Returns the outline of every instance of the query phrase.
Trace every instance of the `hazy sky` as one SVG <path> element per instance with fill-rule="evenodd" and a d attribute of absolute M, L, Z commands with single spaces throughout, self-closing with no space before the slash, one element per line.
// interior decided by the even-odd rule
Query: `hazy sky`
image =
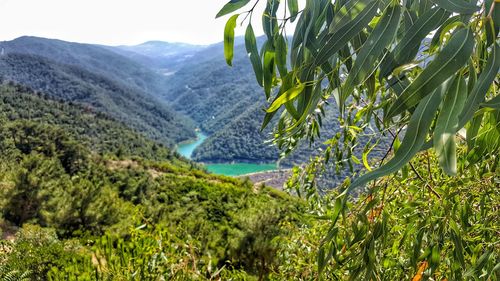
<path fill-rule="evenodd" d="M 216 12 L 229 0 L 0 0 L 0 40 L 11 40 L 20 36 L 27 35 L 60 39 L 69 41 L 112 45 L 135 44 L 150 40 L 157 40 L 205 44 L 215 43 L 223 40 L 223 30 L 227 17 L 215 19 Z M 261 16 L 254 16 L 254 28 L 258 34 L 263 34 L 258 27 Z M 238 28 L 236 34 L 243 34 L 245 28 Z"/>

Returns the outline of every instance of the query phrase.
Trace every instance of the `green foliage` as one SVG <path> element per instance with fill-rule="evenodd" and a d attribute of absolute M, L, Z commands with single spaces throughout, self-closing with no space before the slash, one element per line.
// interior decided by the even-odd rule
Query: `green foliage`
<path fill-rule="evenodd" d="M 279 259 L 283 261 L 275 270 L 271 276 L 279 280 L 313 280 L 319 277 L 319 272 L 323 271 L 322 279 L 329 280 L 492 280 L 500 280 L 498 237 L 500 215 L 498 213 L 497 204 L 500 194 L 498 188 L 498 165 L 493 161 L 472 167 L 454 177 L 449 177 L 440 171 L 433 158 L 429 159 L 424 153 L 415 158 L 415 172 L 411 171 L 407 176 L 400 172 L 391 177 L 382 177 L 370 188 L 369 193 L 353 201 L 348 202 L 345 208 L 341 210 L 336 224 L 332 224 L 334 216 L 339 210 L 334 203 L 339 193 L 334 191 L 322 198 L 324 210 L 312 209 L 317 213 L 318 219 L 314 219 L 312 223 L 301 227 L 289 226 L 292 236 L 278 239 L 281 246 L 278 252 Z M 319 253 L 319 268 L 310 266 L 318 260 Z"/>
<path fill-rule="evenodd" d="M 277 270 L 280 279 L 311 279 L 323 277 L 335 280 L 442 280 L 498 280 L 498 239 L 495 234 L 499 218 L 495 202 L 498 198 L 498 160 L 499 112 L 497 107 L 500 59 L 499 55 L 498 28 L 495 23 L 498 1 L 333 1 L 306 1 L 299 15 L 290 50 L 281 49 L 279 40 L 285 35 L 287 23 L 297 12 L 276 17 L 276 9 L 285 1 L 267 1 L 262 23 L 267 39 L 260 53 L 264 71 L 263 91 L 269 106 L 262 126 L 274 126 L 274 141 L 281 150 L 288 154 L 299 148 L 302 139 L 313 141 L 329 129 L 322 128 L 322 120 L 331 101 L 336 101 L 341 132 L 331 137 L 323 154 L 317 155 L 305 169 L 295 169 L 289 186 L 321 207 L 316 211 L 329 222 L 311 232 L 317 238 L 318 233 L 326 233 L 321 243 L 317 244 L 319 270 L 315 271 L 308 268 L 315 255 L 304 243 L 288 249 L 282 259 L 307 255 L 307 259 Z M 362 160 L 367 172 L 351 181 L 346 181 L 339 192 L 332 197 L 320 198 L 315 188 L 322 171 L 332 159 L 336 163 L 361 164 L 353 149 L 364 146 Z M 420 153 L 433 147 L 438 154 L 440 169 L 456 178 L 448 178 L 430 161 L 435 159 Z M 289 53 L 291 70 L 280 69 L 273 59 Z M 277 122 L 270 122 L 276 110 L 284 110 Z M 468 147 L 457 152 L 457 144 L 465 138 Z M 375 148 L 387 151 L 381 158 L 379 154 L 367 155 Z M 384 136 L 393 140 L 388 149 L 380 139 Z M 251 9 L 241 14 L 250 19 L 255 11 Z M 307 237 L 300 236 L 295 239 L 307 241 Z M 281 98 L 284 93 L 289 93 L 289 99 Z M 427 165 L 422 165 L 422 159 L 427 159 Z M 389 176 L 395 173 L 396 182 Z"/>
<path fill-rule="evenodd" d="M 4 275 L 0 275 L 4 280 L 47 280 L 46 275 L 54 267 L 61 267 L 71 261 L 76 262 L 80 262 L 83 260 L 79 253 L 83 249 L 72 241 L 63 242 L 57 239 L 57 235 L 55 234 L 55 230 L 51 229 L 42 228 L 36 225 L 26 225 L 15 235 L 15 242 L 10 242 L 2 241 L 2 247 L 7 250 L 8 254 L 2 253 L 1 255 L 3 267 L 9 271 Z"/>
<path fill-rule="evenodd" d="M 443 101 L 444 94 L 430 101 L 428 97 L 437 91 L 446 92 L 455 76 L 460 75 L 470 91 L 463 107 L 447 125 L 447 135 L 454 136 L 481 112 L 479 104 L 487 100 L 494 100 L 498 93 L 499 47 L 498 40 L 490 35 L 495 34 L 496 3 L 490 1 L 489 9 L 479 3 L 463 1 L 409 1 L 402 3 L 395 1 L 319 1 L 306 1 L 300 14 L 291 44 L 290 58 L 291 71 L 282 68 L 273 60 L 287 54 L 288 50 L 280 47 L 289 17 L 274 17 L 281 1 L 268 1 L 263 14 L 263 27 L 267 36 L 260 54 L 264 68 L 264 93 L 269 104 L 268 113 L 283 107 L 284 112 L 275 127 L 275 141 L 279 148 L 288 153 L 298 146 L 300 140 L 318 138 L 320 131 L 322 113 L 331 97 L 337 102 L 341 127 L 345 135 L 354 127 L 361 130 L 352 140 L 345 139 L 335 147 L 347 152 L 358 145 L 360 139 L 372 133 L 373 129 L 384 135 L 389 134 L 395 139 L 399 132 L 419 119 L 423 105 L 426 122 L 408 130 L 408 134 L 419 134 L 419 142 L 412 137 L 404 137 L 402 146 L 413 151 L 406 157 L 399 157 L 397 152 L 393 160 L 353 182 L 352 188 L 356 188 L 374 179 L 404 167 L 417 152 L 432 147 L 427 141 L 429 135 L 439 139 L 443 134 L 441 121 L 436 132 L 433 125 L 439 110 L 449 112 L 453 104 Z M 442 168 L 451 174 L 455 173 L 456 159 L 453 147 L 454 137 L 447 139 L 446 161 L 441 157 Z M 484 143 L 482 149 L 485 154 L 477 157 L 490 157 L 497 152 L 495 141 Z M 359 162 L 354 157 L 344 158 L 345 153 L 335 153 L 337 161 Z M 484 121 L 486 127 L 497 125 L 496 120 Z M 272 115 L 267 114 L 263 124 L 267 125 Z M 251 16 L 254 12 L 252 8 L 243 14 Z M 436 31 L 431 43 L 426 38 Z M 324 159 L 329 159 L 331 151 L 326 151 Z M 280 89 L 271 96 L 271 88 Z M 435 148 L 442 151 L 442 146 L 438 143 Z M 284 92 L 289 98 L 282 102 Z M 246 41 L 250 43 L 253 39 L 247 36 Z"/>
<path fill-rule="evenodd" d="M 209 175 L 178 159 L 158 161 L 141 158 L 127 159 L 110 156 L 104 157 L 90 151 L 89 147 L 74 140 L 77 132 L 87 132 L 76 125 L 67 130 L 57 126 L 46 124 L 47 120 L 54 122 L 53 117 L 11 121 L 6 118 L 0 127 L 0 146 L 3 152 L 0 158 L 0 184 L 2 191 L 0 206 L 5 223 L 22 227 L 11 240 L 2 242 L 8 250 L 0 252 L 0 260 L 5 262 L 9 274 L 27 273 L 36 280 L 64 280 L 68 279 L 99 280 L 133 279 L 142 280 L 156 280 L 161 276 L 181 280 L 196 278 L 207 279 L 214 277 L 250 280 L 267 275 L 276 262 L 276 246 L 271 242 L 275 237 L 287 234 L 281 227 L 282 222 L 297 223 L 303 206 L 302 202 L 284 193 L 265 188 L 258 188 L 236 179 Z M 26 95 L 29 101 L 37 101 L 39 105 L 47 104 L 59 109 L 63 105 Z M 60 112 L 62 117 L 73 112 L 78 117 L 78 107 L 64 105 L 69 111 Z M 16 230 L 2 226 L 8 235 Z M 97 121 L 95 131 L 104 133 Z M 47 108 L 39 108 L 37 112 L 52 112 Z M 65 117 L 57 121 L 64 127 Z M 102 123 L 115 126 L 121 128 L 116 123 Z M 30 248 L 37 249 L 23 255 Z M 84 140 L 88 135 L 78 136 Z"/>
<path fill-rule="evenodd" d="M 129 127 L 146 135 L 151 139 L 163 142 L 170 145 L 194 137 L 194 127 L 188 118 L 182 117 L 156 98 L 164 92 L 166 80 L 165 78 L 125 58 L 98 46 L 89 46 L 53 40 L 33 38 L 21 38 L 17 40 L 1 43 L 7 54 L 0 59 L 0 76 L 5 80 L 14 82 L 44 93 L 50 97 L 82 105 L 90 110 L 104 113 L 118 121 L 125 123 Z M 162 80 L 161 86 L 151 80 Z M 102 65 L 101 69 L 95 66 Z"/>
<path fill-rule="evenodd" d="M 62 135 L 64 130 L 74 136 L 81 145 L 91 147 L 94 152 L 105 154 L 115 154 L 119 157 L 128 157 L 137 156 L 149 159 L 175 159 L 174 155 L 165 147 L 146 138 L 106 115 L 72 103 L 57 102 L 45 96 L 18 85 L 0 85 L 0 120 L 5 119 L 5 122 L 27 120 L 37 122 L 37 127 L 41 123 L 56 125 L 62 129 L 56 133 Z M 9 130 L 16 130 L 17 125 L 13 122 Z M 57 140 L 57 135 L 48 135 L 47 137 Z M 33 141 L 33 136 L 28 140 L 23 137 L 20 141 Z M 5 154 L 7 148 L 2 148 Z M 1 126 L 5 126 L 4 121 Z"/>

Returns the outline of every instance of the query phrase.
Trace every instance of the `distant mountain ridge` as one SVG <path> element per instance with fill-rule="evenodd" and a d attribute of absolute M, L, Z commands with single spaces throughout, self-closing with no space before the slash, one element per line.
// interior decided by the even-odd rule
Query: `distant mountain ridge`
<path fill-rule="evenodd" d="M 0 42 L 0 46 L 4 51 L 4 55 L 0 57 L 0 74 L 3 78 L 29 87 L 57 98 L 90 106 L 109 115 L 151 138 L 169 145 L 195 137 L 194 127 L 189 119 L 182 116 L 170 109 L 168 105 L 156 98 L 164 94 L 166 79 L 154 71 L 131 60 L 99 46 L 66 42 L 64 41 L 33 37 L 22 37 L 12 41 Z"/>
<path fill-rule="evenodd" d="M 137 62 L 154 69 L 160 70 L 161 74 L 168 75 L 177 70 L 182 64 L 184 62 L 199 51 L 203 50 L 206 46 L 195 45 L 184 43 L 173 43 L 161 41 L 148 41 L 138 45 L 122 45 L 114 47 L 105 46 L 110 50 L 127 57 Z"/>
<path fill-rule="evenodd" d="M 61 64 L 77 66 L 97 74 L 103 75 L 109 78 L 114 79 L 138 88 L 152 95 L 157 96 L 164 94 L 166 80 L 162 76 L 151 69 L 125 56 L 119 54 L 101 46 L 89 44 L 75 43 L 59 40 L 28 36 L 24 36 L 10 41 L 0 42 L 0 47 L 5 54 L 16 53 L 30 54 L 40 56 Z"/>

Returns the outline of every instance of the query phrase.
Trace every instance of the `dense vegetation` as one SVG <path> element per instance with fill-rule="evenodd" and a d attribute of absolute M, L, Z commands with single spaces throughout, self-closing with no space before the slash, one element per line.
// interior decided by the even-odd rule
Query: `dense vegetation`
<path fill-rule="evenodd" d="M 450 177 L 441 171 L 434 155 L 422 153 L 415 158 L 415 170 L 407 168 L 393 175 L 381 178 L 366 188 L 369 192 L 349 201 L 344 208 L 340 208 L 341 199 L 338 195 L 350 185 L 347 180 L 339 190 L 327 193 L 324 197 L 309 200 L 311 204 L 322 207 L 313 209 L 320 219 L 306 226 L 297 227 L 290 224 L 291 237 L 283 238 L 283 247 L 278 253 L 279 260 L 283 261 L 272 276 L 278 280 L 314 280 L 320 276 L 318 268 L 323 270 L 323 280 L 500 280 L 500 215 L 498 203 L 500 199 L 499 179 L 500 169 L 497 161 L 488 161 L 468 167 L 461 166 L 457 177 Z M 461 146 L 458 153 L 467 153 Z M 306 193 L 307 187 L 302 185 L 302 191 Z M 310 265 L 319 263 L 319 268 Z"/>
<path fill-rule="evenodd" d="M 0 121 L 9 122 L 31 121 L 42 124 L 55 125 L 67 134 L 74 136 L 79 143 L 92 149 L 96 153 L 112 155 L 119 157 L 131 157 L 138 156 L 143 158 L 156 160 L 173 159 L 173 153 L 163 145 L 152 141 L 121 123 L 116 121 L 107 115 L 80 105 L 51 99 L 48 96 L 19 85 L 0 85 Z"/>
<path fill-rule="evenodd" d="M 225 66 L 221 51 L 221 44 L 215 44 L 197 53 L 184 63 L 183 67 L 174 74 L 168 77 L 169 82 L 168 93 L 164 99 L 170 101 L 174 109 L 191 117 L 200 127 L 203 131 L 212 134 L 222 129 L 229 124 L 247 109 L 263 105 L 265 100 L 260 97 L 258 88 L 255 84 L 250 65 L 243 53 L 235 59 L 242 63 L 230 70 Z M 243 44 L 237 47 L 243 51 Z"/>
<path fill-rule="evenodd" d="M 218 276 L 231 273 L 247 276 L 267 275 L 275 263 L 276 246 L 272 244 L 272 239 L 287 232 L 280 225 L 284 222 L 297 223 L 298 216 L 304 207 L 300 201 L 283 193 L 230 178 L 209 175 L 174 157 L 154 161 L 136 156 L 132 159 L 101 154 L 93 147 L 107 149 L 106 143 L 97 144 L 99 135 L 104 143 L 107 138 L 107 129 L 122 130 L 125 138 L 130 131 L 100 116 L 95 116 L 96 121 L 86 124 L 78 123 L 86 118 L 81 108 L 44 99 L 35 95 L 17 93 L 13 95 L 14 88 L 7 86 L 2 95 L 2 107 L 10 110 L 9 114 L 1 117 L 0 136 L 0 174 L 2 222 L 3 239 L 0 254 L 1 278 L 19 273 L 36 280 L 51 278 L 58 280 L 77 277 L 91 279 L 97 275 L 105 279 L 130 278 L 135 274 L 141 280 L 155 279 L 159 275 L 183 278 Z M 19 105 L 45 107 L 33 111 L 29 118 L 22 117 L 30 112 L 23 108 L 12 110 L 12 99 L 19 101 Z M 156 258 L 156 265 L 144 266 Z M 61 118 L 57 122 L 52 114 L 59 114 Z M 70 117 L 75 117 L 74 124 L 68 124 Z M 138 151 L 149 148 L 147 142 Z M 95 143 L 88 147 L 85 139 Z"/>
<path fill-rule="evenodd" d="M 119 81 L 129 87 L 142 89 L 142 91 L 158 97 L 166 93 L 166 81 L 163 76 L 151 69 L 115 52 L 101 46 L 96 45 L 75 43 L 52 39 L 28 36 L 23 36 L 11 41 L 5 41 L 0 43 L 0 48 L 3 48 L 5 54 L 15 53 L 28 54 L 43 57 L 60 64 L 75 66 L 100 76 L 103 76 L 114 81 Z"/>
<path fill-rule="evenodd" d="M 54 98 L 87 106 L 92 110 L 103 112 L 151 138 L 171 145 L 177 142 L 194 137 L 193 127 L 187 118 L 183 118 L 150 95 L 121 81 L 113 80 L 107 77 L 90 72 L 77 66 L 63 65 L 39 56 L 13 53 L 5 55 L 0 58 L 0 74 L 4 80 L 13 81 L 44 93 Z"/>
<path fill-rule="evenodd" d="M 364 279 L 397 280 L 405 279 L 500 280 L 498 227 L 499 173 L 498 163 L 483 162 L 452 178 L 442 173 L 432 159 L 424 154 L 418 157 L 417 170 L 399 173 L 379 180 L 371 189 L 370 194 L 349 202 L 347 208 L 339 213 L 337 196 L 340 191 L 333 191 L 309 201 L 309 205 L 283 193 L 230 178 L 208 175 L 180 161 L 115 160 L 90 152 L 89 148 L 77 143 L 72 135 L 56 126 L 33 121 L 3 121 L 0 130 L 0 146 L 3 151 L 0 162 L 0 179 L 3 240 L 0 245 L 0 278 L 7 280 L 73 280 L 157 280 L 163 278 L 174 280 L 198 279 L 247 280 L 313 280 L 318 279 L 317 254 L 332 255 L 324 274 L 325 280 L 347 280 Z M 332 230 L 330 222 L 337 217 L 340 226 Z M 325 245 L 324 232 L 335 238 Z M 432 176 L 433 182 L 425 181 Z"/>
<path fill-rule="evenodd" d="M 498 39 L 500 23 L 500 5 L 495 0 L 475 1 L 420 0 L 400 1 L 308 1 L 300 9 L 298 1 L 267 1 L 261 15 L 266 41 L 259 49 L 250 19 L 255 15 L 259 1 L 235 0 L 223 6 L 217 17 L 231 14 L 224 29 L 224 55 L 228 65 L 232 67 L 234 56 L 234 29 L 239 24 L 247 24 L 245 38 L 246 52 L 253 66 L 255 77 L 268 102 L 262 127 L 274 126 L 274 142 L 285 154 L 293 152 L 303 139 L 316 140 L 324 130 L 321 121 L 330 99 L 334 99 L 343 140 L 335 136 L 328 141 L 324 154 L 315 158 L 308 167 L 294 169 L 291 185 L 297 193 L 305 195 L 315 204 L 326 199 L 328 225 L 321 230 L 325 237 L 317 248 L 318 278 L 323 271 L 335 279 L 390 280 L 394 279 L 431 280 L 497 280 L 500 276 L 498 237 L 498 192 L 500 119 L 499 96 L 500 43 Z M 318 176 L 328 162 L 360 162 L 352 153 L 353 149 L 362 145 L 362 139 L 375 134 L 390 137 L 393 141 L 382 159 L 367 156 L 370 151 L 379 146 L 378 138 L 373 138 L 363 152 L 362 159 L 366 171 L 348 180 L 334 197 L 318 197 L 315 185 Z M 287 39 L 287 24 L 296 21 L 293 39 Z"/>

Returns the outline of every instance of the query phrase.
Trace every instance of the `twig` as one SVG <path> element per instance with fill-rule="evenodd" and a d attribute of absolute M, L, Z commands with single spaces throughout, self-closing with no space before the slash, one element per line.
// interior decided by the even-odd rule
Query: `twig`
<path fill-rule="evenodd" d="M 497 1 L 492 1 L 492 4 L 491 4 L 489 12 L 487 16 L 488 18 L 492 18 L 492 17 L 494 10 L 496 2 Z"/>
<path fill-rule="evenodd" d="M 431 170 L 430 159 L 428 151 L 426 151 L 427 164 L 427 168 L 428 170 L 429 176 L 433 184 L 434 186 L 435 184 L 435 182 L 432 175 Z"/>
<path fill-rule="evenodd" d="M 424 182 L 426 186 L 429 190 L 431 192 L 435 195 L 440 199 L 441 199 L 441 196 L 434 190 L 432 186 L 428 184 L 428 183 L 420 174 L 416 169 L 410 160 L 409 164 L 412 170 L 422 182 Z"/>
<path fill-rule="evenodd" d="M 428 189 L 440 199 L 441 199 L 441 196 L 434 190 L 432 186 L 428 184 L 428 183 L 420 174 L 415 168 L 411 162 L 410 160 L 409 164 L 413 171 L 417 176 L 419 179 L 423 181 Z M 388 132 L 394 137 L 394 141 L 396 136 L 396 135 L 389 129 Z M 376 114 L 374 114 L 377 119 L 381 122 L 382 122 L 381 118 Z M 401 130 L 402 128 L 398 129 Z M 399 130 L 398 133 L 399 135 Z M 384 158 L 386 157 L 385 155 Z M 391 145 L 392 147 L 392 144 Z"/>

